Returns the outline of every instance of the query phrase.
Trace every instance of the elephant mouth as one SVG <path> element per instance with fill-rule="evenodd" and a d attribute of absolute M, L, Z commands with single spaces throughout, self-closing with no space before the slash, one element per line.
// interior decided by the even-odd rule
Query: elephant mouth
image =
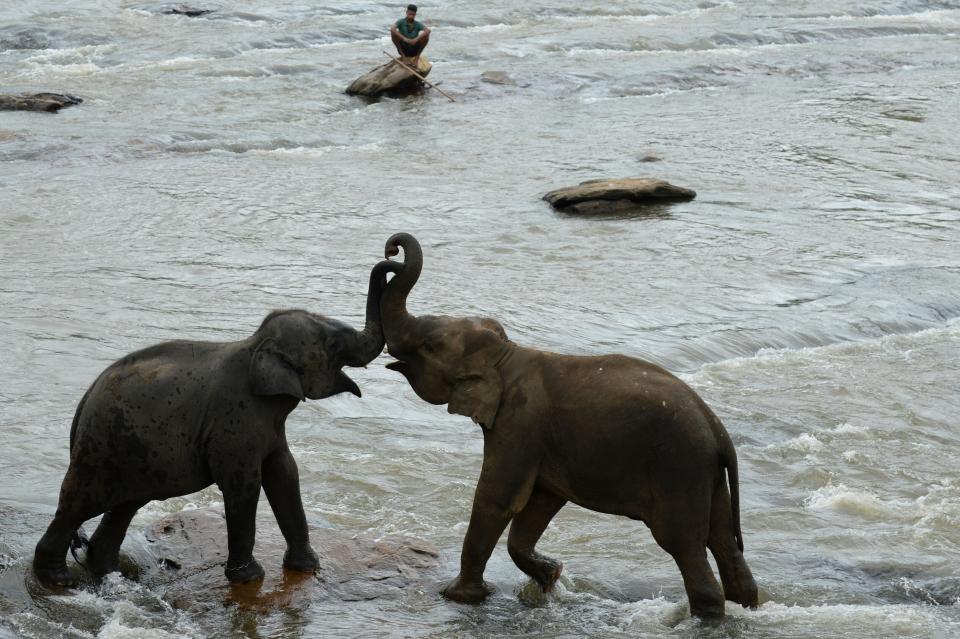
<path fill-rule="evenodd" d="M 310 399 L 320 399 L 333 396 L 345 392 L 350 393 L 358 397 L 362 397 L 362 393 L 354 381 L 341 371 L 337 371 L 333 387 L 323 392 L 310 393 L 306 396 Z"/>
<path fill-rule="evenodd" d="M 386 364 L 386 369 L 398 372 L 406 376 L 410 370 L 410 366 L 406 363 L 398 360 Z"/>

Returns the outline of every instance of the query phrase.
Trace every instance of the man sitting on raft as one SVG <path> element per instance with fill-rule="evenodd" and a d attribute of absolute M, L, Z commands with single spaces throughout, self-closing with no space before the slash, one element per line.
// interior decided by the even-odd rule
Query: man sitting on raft
<path fill-rule="evenodd" d="M 407 6 L 406 17 L 399 20 L 390 29 L 392 39 L 401 57 L 413 58 L 411 67 L 418 68 L 420 55 L 429 41 L 430 29 L 415 19 L 418 9 L 416 5 L 411 4 Z"/>

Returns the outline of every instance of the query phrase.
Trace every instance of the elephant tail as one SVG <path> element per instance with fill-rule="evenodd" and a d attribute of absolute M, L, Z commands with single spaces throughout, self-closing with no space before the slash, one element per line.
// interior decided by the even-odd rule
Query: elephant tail
<path fill-rule="evenodd" d="M 89 538 L 81 526 L 72 535 L 69 548 L 71 554 L 76 562 L 83 567 L 87 568 L 86 564 L 78 556 L 77 552 L 80 550 L 87 550 L 90 544 Z"/>
<path fill-rule="evenodd" d="M 740 517 L 739 477 L 736 451 L 729 435 L 718 419 L 714 416 L 715 424 L 718 428 L 718 432 L 721 445 L 720 458 L 721 464 L 726 470 L 728 478 L 733 532 L 738 548 L 742 552 L 744 548 Z"/>
<path fill-rule="evenodd" d="M 744 548 L 740 519 L 739 480 L 738 468 L 736 452 L 731 443 L 724 455 L 724 465 L 727 471 L 731 499 L 732 521 L 734 535 L 737 543 L 738 549 L 742 552 Z M 726 441 L 729 442 L 729 436 Z"/>

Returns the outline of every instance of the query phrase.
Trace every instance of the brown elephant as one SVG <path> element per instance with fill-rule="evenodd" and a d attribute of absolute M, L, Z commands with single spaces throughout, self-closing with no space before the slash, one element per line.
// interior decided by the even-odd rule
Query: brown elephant
<path fill-rule="evenodd" d="M 448 411 L 470 417 L 483 428 L 484 444 L 483 463 L 462 552 L 460 573 L 442 592 L 456 602 L 480 603 L 492 590 L 482 579 L 486 563 L 509 522 L 508 552 L 516 565 L 549 592 L 562 571 L 562 563 L 535 552 L 535 545 L 552 518 L 569 501 L 591 510 L 621 515 L 646 523 L 658 544 L 672 555 L 682 574 L 692 613 L 701 617 L 722 617 L 725 598 L 748 607 L 758 605 L 758 589 L 742 554 L 736 452 L 727 431 L 703 400 L 681 380 L 656 365 L 623 355 L 571 356 L 534 350 L 511 343 L 499 322 L 488 318 L 409 315 L 405 300 L 422 272 L 422 251 L 414 236 L 401 232 L 388 239 L 384 255 L 389 258 L 404 250 L 404 269 L 390 281 L 381 299 L 381 313 L 388 352 L 398 360 L 386 366 L 403 374 L 419 397 L 432 404 L 448 404 Z M 707 547 L 714 554 L 723 586 L 719 586 L 706 557 Z"/>

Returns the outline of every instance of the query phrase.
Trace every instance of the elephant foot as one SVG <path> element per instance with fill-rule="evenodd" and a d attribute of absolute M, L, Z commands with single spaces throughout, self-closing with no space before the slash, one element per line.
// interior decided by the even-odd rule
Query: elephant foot
<path fill-rule="evenodd" d="M 54 567 L 43 567 L 34 563 L 34 573 L 39 581 L 44 585 L 50 587 L 74 587 L 79 583 L 79 579 L 70 572 L 65 565 Z"/>
<path fill-rule="evenodd" d="M 757 587 L 754 583 L 751 588 L 749 587 L 739 591 L 728 597 L 728 600 L 741 605 L 742 607 L 750 609 L 756 609 L 759 605 L 759 599 Z"/>
<path fill-rule="evenodd" d="M 563 563 L 546 557 L 539 561 L 532 577 L 540 586 L 544 593 L 548 593 L 552 591 L 563 570 Z"/>
<path fill-rule="evenodd" d="M 320 564 L 318 556 L 314 550 L 308 546 L 295 551 L 291 549 L 286 550 L 283 560 L 283 566 L 292 570 L 309 573 L 313 573 L 318 569 Z"/>
<path fill-rule="evenodd" d="M 228 580 L 232 583 L 243 583 L 255 581 L 263 578 L 265 573 L 262 567 L 256 559 L 252 557 L 247 562 L 237 565 L 231 566 L 229 560 L 225 569 L 225 574 Z"/>
<path fill-rule="evenodd" d="M 490 585 L 483 581 L 478 582 L 466 582 L 460 575 L 445 587 L 440 593 L 446 598 L 459 603 L 477 604 L 485 600 L 494 590 Z"/>
<path fill-rule="evenodd" d="M 725 595 L 728 600 L 741 605 L 745 608 L 757 608 L 759 605 L 759 597 L 758 588 L 752 576 L 744 564 L 743 571 L 735 575 L 734 579 L 729 578 L 724 582 L 723 587 Z"/>
<path fill-rule="evenodd" d="M 91 545 L 88 549 L 86 566 L 88 570 L 95 578 L 99 579 L 112 572 L 118 572 L 120 568 L 119 552 L 108 553 L 108 556 L 100 556 L 104 553 L 99 552 L 96 546 Z"/>
<path fill-rule="evenodd" d="M 714 622 L 722 620 L 725 615 L 725 607 L 722 599 L 718 602 L 714 601 L 703 601 L 697 602 L 690 600 L 691 615 L 697 617 L 706 622 Z"/>

